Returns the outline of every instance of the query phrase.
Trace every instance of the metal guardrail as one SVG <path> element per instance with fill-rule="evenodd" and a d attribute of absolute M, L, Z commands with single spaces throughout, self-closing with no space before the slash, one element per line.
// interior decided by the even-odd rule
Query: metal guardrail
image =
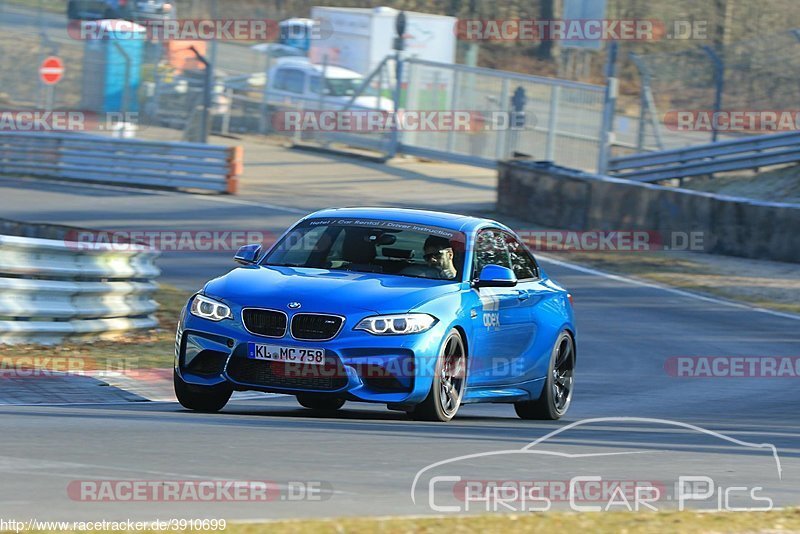
<path fill-rule="evenodd" d="M 159 305 L 151 298 L 158 286 L 153 280 L 161 273 L 153 263 L 159 253 L 149 250 L 136 250 L 132 247 L 111 250 L 89 249 L 79 243 L 63 240 L 0 235 L 0 343 L 55 343 L 66 337 L 107 334 L 156 327 L 157 321 L 153 314 Z"/>
<path fill-rule="evenodd" d="M 782 133 L 749 137 L 676 149 L 619 157 L 610 160 L 609 170 L 614 176 L 642 182 L 653 182 L 661 180 L 713 174 L 713 173 L 749 169 L 772 165 L 800 162 L 800 132 Z"/>
<path fill-rule="evenodd" d="M 192 143 L 151 141 L 135 139 L 124 139 L 78 133 L 0 131 L 0 174 L 16 174 L 52 177 L 60 179 L 171 188 L 203 189 L 233 194 L 237 192 L 239 176 L 243 167 L 242 147 L 229 147 Z"/>

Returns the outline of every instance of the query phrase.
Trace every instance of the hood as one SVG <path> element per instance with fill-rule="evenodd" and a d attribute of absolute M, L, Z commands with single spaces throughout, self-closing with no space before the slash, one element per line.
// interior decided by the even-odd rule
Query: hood
<path fill-rule="evenodd" d="M 377 96 L 358 96 L 354 101 L 354 105 L 357 107 L 385 111 L 390 112 L 394 111 L 394 104 L 392 98 L 383 97 L 379 99 Z"/>
<path fill-rule="evenodd" d="M 216 297 L 241 306 L 258 306 L 286 310 L 289 302 L 296 301 L 302 303 L 301 311 L 339 313 L 354 309 L 378 313 L 394 313 L 405 312 L 442 295 L 458 291 L 460 285 L 436 280 L 379 274 L 304 268 L 260 266 L 238 268 L 221 277 L 209 281 L 204 288 L 204 293 L 212 298 Z"/>

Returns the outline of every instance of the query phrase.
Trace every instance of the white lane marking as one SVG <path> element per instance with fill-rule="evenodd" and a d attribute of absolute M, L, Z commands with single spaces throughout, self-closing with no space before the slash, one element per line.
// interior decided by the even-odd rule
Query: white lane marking
<path fill-rule="evenodd" d="M 796 320 L 800 320 L 800 315 L 782 312 L 753 306 L 719 298 L 704 295 L 671 287 L 656 283 L 609 273 L 595 269 L 578 265 L 561 260 L 557 260 L 549 256 L 539 254 L 536 258 L 540 258 L 544 261 L 581 272 L 609 279 L 626 283 L 660 290 L 680 296 L 746 310 L 763 313 L 774 316 Z"/>

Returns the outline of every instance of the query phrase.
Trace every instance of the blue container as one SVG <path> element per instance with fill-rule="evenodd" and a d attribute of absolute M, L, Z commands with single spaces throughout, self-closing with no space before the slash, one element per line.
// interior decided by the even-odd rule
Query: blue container
<path fill-rule="evenodd" d="M 85 43 L 83 69 L 82 105 L 84 109 L 99 113 L 120 112 L 138 112 L 138 93 L 143 52 L 146 41 L 146 31 L 143 27 L 127 21 L 111 20 L 97 21 L 97 32 Z M 127 79 L 127 103 L 122 102 L 126 97 L 126 54 L 130 62 Z"/>

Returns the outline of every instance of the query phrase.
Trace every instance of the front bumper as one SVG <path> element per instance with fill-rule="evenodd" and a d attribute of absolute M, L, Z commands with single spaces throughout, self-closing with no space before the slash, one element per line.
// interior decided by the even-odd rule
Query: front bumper
<path fill-rule="evenodd" d="M 350 400 L 402 405 L 419 403 L 426 397 L 431 387 L 433 372 L 441 343 L 450 327 L 440 321 L 429 330 L 419 334 L 392 336 L 378 336 L 352 329 L 358 322 L 370 313 L 347 317 L 339 334 L 330 341 L 297 341 L 288 334 L 281 338 L 272 338 L 251 334 L 242 326 L 240 310 L 234 310 L 235 318 L 216 322 L 195 317 L 184 308 L 176 335 L 175 369 L 186 383 L 208 386 L 228 382 L 237 390 L 250 390 L 288 394 L 309 393 L 334 396 Z M 248 358 L 248 346 L 250 342 L 292 347 L 325 349 L 325 365 L 288 364 Z M 313 310 L 322 314 L 327 311 Z"/>

